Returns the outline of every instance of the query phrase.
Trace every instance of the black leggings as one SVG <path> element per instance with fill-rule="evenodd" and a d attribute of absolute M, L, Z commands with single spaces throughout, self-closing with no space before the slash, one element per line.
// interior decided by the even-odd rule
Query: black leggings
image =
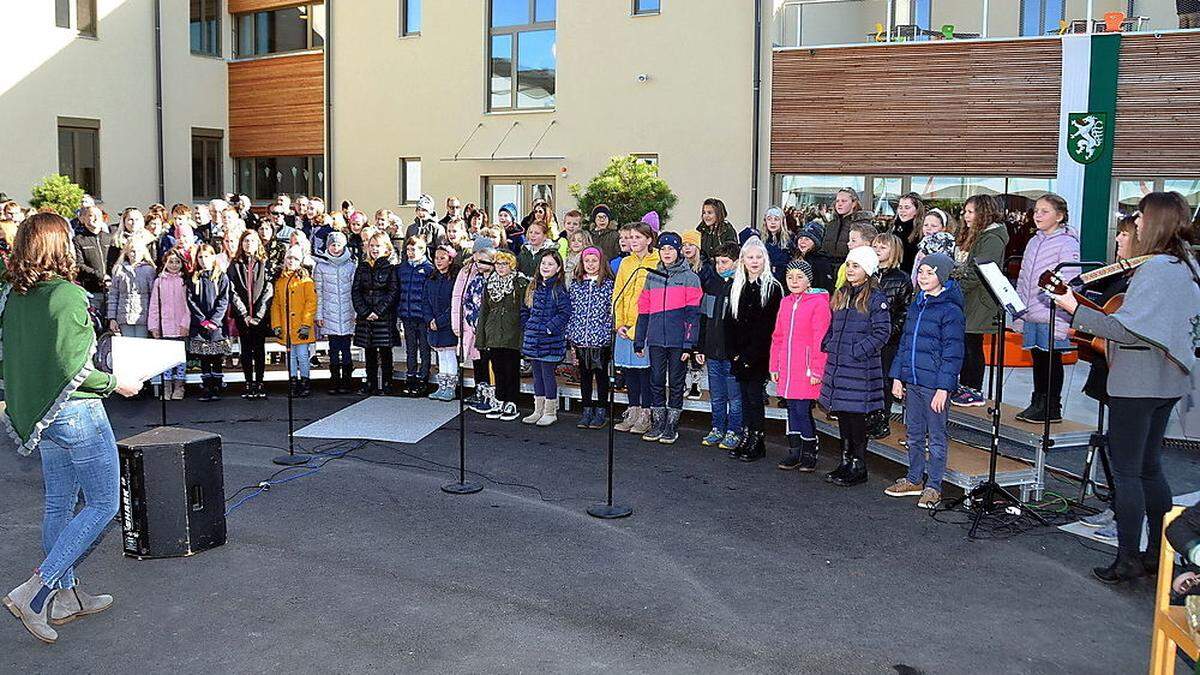
<path fill-rule="evenodd" d="M 839 429 L 843 448 L 849 457 L 865 461 L 867 446 L 867 415 L 862 413 L 854 413 L 837 411 Z"/>
<path fill-rule="evenodd" d="M 1064 373 L 1061 351 L 1048 352 L 1038 349 L 1031 349 L 1033 365 L 1033 393 L 1048 395 L 1051 403 L 1060 403 Z"/>
<path fill-rule="evenodd" d="M 963 364 L 960 374 L 960 382 L 961 386 L 981 391 L 984 377 L 985 361 L 983 347 L 983 333 L 966 333 L 965 338 L 965 350 Z"/>
<path fill-rule="evenodd" d="M 257 334 L 243 335 L 239 337 L 241 347 L 240 356 L 242 368 L 246 383 L 262 383 L 264 378 L 265 360 L 265 337 Z"/>
<path fill-rule="evenodd" d="M 742 401 L 743 425 L 751 431 L 763 431 L 765 427 L 765 393 L 763 380 L 747 380 L 737 379 Z"/>
<path fill-rule="evenodd" d="M 489 371 L 490 363 L 489 358 L 486 351 L 480 351 L 481 357 L 472 361 L 473 377 L 476 386 L 483 384 L 491 384 L 491 376 Z"/>
<path fill-rule="evenodd" d="M 593 401 L 597 407 L 606 406 L 609 398 L 609 380 L 607 368 L 592 368 L 584 369 L 580 368 L 580 375 L 582 407 L 593 407 Z M 595 398 L 593 398 L 593 379 L 595 383 Z"/>
<path fill-rule="evenodd" d="M 391 347 L 366 347 L 365 351 L 366 365 L 366 375 L 365 380 L 368 385 L 374 385 L 377 377 L 381 377 L 381 381 L 385 387 L 390 387 L 393 370 L 393 356 Z"/>
<path fill-rule="evenodd" d="M 1162 442 L 1171 412 L 1178 399 L 1110 397 L 1111 422 L 1109 432 L 1109 452 L 1113 473 L 1114 509 L 1118 535 L 1118 550 L 1133 554 L 1140 550 L 1143 516 L 1149 519 L 1148 551 L 1159 551 L 1164 516 L 1172 507 L 1172 493 L 1161 467 Z"/>
<path fill-rule="evenodd" d="M 520 389 L 520 352 L 514 349 L 500 348 L 491 348 L 488 353 L 495 376 L 495 395 L 499 401 L 516 403 Z"/>

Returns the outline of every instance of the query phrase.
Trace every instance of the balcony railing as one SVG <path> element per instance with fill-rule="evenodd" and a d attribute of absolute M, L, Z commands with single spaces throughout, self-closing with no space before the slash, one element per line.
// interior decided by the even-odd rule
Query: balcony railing
<path fill-rule="evenodd" d="M 785 0 L 777 11 L 775 45 L 782 48 L 943 40 L 1053 36 L 1083 33 L 1123 32 L 1163 32 L 1194 24 L 1199 17 L 1176 14 L 1176 3 L 1159 0 Z"/>

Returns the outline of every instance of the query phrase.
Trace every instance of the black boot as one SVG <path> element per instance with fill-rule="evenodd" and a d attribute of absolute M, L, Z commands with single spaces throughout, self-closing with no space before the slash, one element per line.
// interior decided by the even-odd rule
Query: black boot
<path fill-rule="evenodd" d="M 1119 550 L 1116 559 L 1107 567 L 1097 567 L 1092 570 L 1094 576 L 1103 583 L 1113 585 L 1137 579 L 1147 575 L 1139 553 L 1131 553 Z"/>
<path fill-rule="evenodd" d="M 222 379 L 218 377 L 214 377 L 211 381 L 210 401 L 218 401 L 222 399 L 221 392 L 223 385 Z"/>
<path fill-rule="evenodd" d="M 798 470 L 803 473 L 810 473 L 814 472 L 817 464 L 817 460 L 819 444 L 817 439 L 808 440 L 802 438 L 800 460 Z"/>
<path fill-rule="evenodd" d="M 353 376 L 353 371 L 354 367 L 352 362 L 342 367 L 342 377 L 341 382 L 343 394 L 351 394 L 355 391 L 356 383 Z"/>
<path fill-rule="evenodd" d="M 889 416 L 882 409 L 871 414 L 868 423 L 868 437 L 877 440 L 887 438 L 891 433 Z"/>
<path fill-rule="evenodd" d="M 213 401 L 211 378 L 204 377 L 206 378 L 202 378 L 202 394 L 197 399 L 198 401 L 205 402 Z"/>
<path fill-rule="evenodd" d="M 736 459 L 747 453 L 749 449 L 753 444 L 752 433 L 748 428 L 743 428 L 741 432 L 739 444 L 734 448 L 728 451 L 729 456 Z"/>
<path fill-rule="evenodd" d="M 781 470 L 794 470 L 799 468 L 801 464 L 802 445 L 803 441 L 798 434 L 788 434 L 787 437 L 790 451 L 788 456 L 777 464 L 777 468 Z"/>
<path fill-rule="evenodd" d="M 311 379 L 302 376 L 299 380 L 299 397 L 306 398 L 311 395 Z"/>
<path fill-rule="evenodd" d="M 1027 422 L 1036 422 L 1044 420 L 1043 413 L 1046 402 L 1046 395 L 1035 391 L 1032 396 L 1030 405 L 1027 408 L 1016 414 L 1015 419 Z"/>
<path fill-rule="evenodd" d="M 842 478 L 850 469 L 850 454 L 847 447 L 845 439 L 842 439 L 842 456 L 840 464 L 836 468 L 825 475 L 825 482 L 834 483 Z"/>
<path fill-rule="evenodd" d="M 266 400 L 268 396 L 265 389 L 265 384 L 260 381 L 255 383 L 256 398 L 260 400 Z"/>
<path fill-rule="evenodd" d="M 864 461 L 857 458 L 853 458 L 846 472 L 832 481 L 835 486 L 848 487 L 863 483 L 868 480 L 868 472 Z"/>
<path fill-rule="evenodd" d="M 1051 423 L 1060 423 L 1063 421 L 1061 399 L 1060 397 L 1049 397 L 1046 409 Z"/>
<path fill-rule="evenodd" d="M 1148 575 L 1156 576 L 1159 568 L 1160 556 L 1160 548 L 1156 545 L 1152 545 L 1152 547 L 1146 551 L 1142 552 L 1139 556 L 1142 562 L 1143 567 Z"/>
<path fill-rule="evenodd" d="M 332 395 L 338 395 L 343 393 L 343 389 L 341 379 L 341 368 L 340 364 L 338 365 L 331 364 L 329 369 L 330 371 L 330 383 L 327 392 Z"/>
<path fill-rule="evenodd" d="M 752 462 L 757 461 L 765 457 L 766 452 L 765 447 L 765 432 L 761 430 L 750 431 L 753 438 L 749 445 L 746 453 L 739 456 L 738 459 L 743 462 Z"/>

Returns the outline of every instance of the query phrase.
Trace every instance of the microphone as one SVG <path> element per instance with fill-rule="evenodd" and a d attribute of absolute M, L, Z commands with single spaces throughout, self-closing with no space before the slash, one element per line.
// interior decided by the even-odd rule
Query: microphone
<path fill-rule="evenodd" d="M 641 267 L 639 269 L 653 275 L 657 276 L 661 278 L 667 278 L 670 276 L 665 272 L 655 268 Z"/>

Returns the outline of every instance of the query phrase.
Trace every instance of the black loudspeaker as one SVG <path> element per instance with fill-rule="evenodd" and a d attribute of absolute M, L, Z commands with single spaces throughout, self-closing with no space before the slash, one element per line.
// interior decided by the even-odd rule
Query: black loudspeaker
<path fill-rule="evenodd" d="M 215 434 L 176 427 L 159 427 L 118 442 L 121 495 L 121 514 L 124 554 L 139 559 L 188 556 L 226 543 L 221 437 Z"/>

